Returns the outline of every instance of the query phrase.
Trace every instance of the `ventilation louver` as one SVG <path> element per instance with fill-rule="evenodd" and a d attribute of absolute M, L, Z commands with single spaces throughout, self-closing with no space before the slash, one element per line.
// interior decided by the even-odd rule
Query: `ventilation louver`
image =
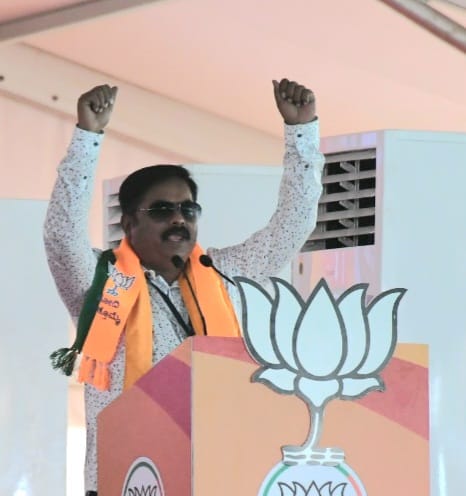
<path fill-rule="evenodd" d="M 107 216 L 106 222 L 107 236 L 106 235 L 107 240 L 108 248 L 114 248 L 118 246 L 120 242 L 123 237 L 123 230 L 120 223 L 121 215 L 121 210 L 118 199 L 118 194 L 117 193 L 113 194 L 109 194 L 107 198 L 106 212 Z"/>
<path fill-rule="evenodd" d="M 368 245 L 374 244 L 375 222 L 376 150 L 370 149 L 326 155 L 326 162 L 323 175 L 323 192 L 319 202 L 317 224 L 316 228 L 301 251 L 312 251 Z"/>

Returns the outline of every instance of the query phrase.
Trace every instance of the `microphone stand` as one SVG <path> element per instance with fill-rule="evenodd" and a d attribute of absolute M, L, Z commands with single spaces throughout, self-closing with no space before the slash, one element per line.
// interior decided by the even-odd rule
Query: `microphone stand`
<path fill-rule="evenodd" d="M 214 266 L 212 258 L 208 255 L 206 254 L 202 254 L 204 255 L 200 255 L 199 260 L 201 264 L 205 267 L 211 268 L 225 280 L 235 286 L 236 286 L 236 283 L 231 279 L 224 274 Z"/>
<path fill-rule="evenodd" d="M 174 255 L 171 260 L 174 266 L 178 269 L 180 269 L 183 275 L 187 282 L 189 288 L 192 295 L 202 323 L 203 329 L 203 334 L 207 336 L 207 328 L 205 319 L 203 314 L 198 300 L 195 293 L 190 280 L 186 272 L 186 265 L 182 258 L 178 255 Z"/>

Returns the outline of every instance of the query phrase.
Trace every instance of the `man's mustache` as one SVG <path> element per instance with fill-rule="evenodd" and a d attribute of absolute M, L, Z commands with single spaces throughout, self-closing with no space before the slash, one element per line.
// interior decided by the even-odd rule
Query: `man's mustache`
<path fill-rule="evenodd" d="M 170 228 L 163 232 L 162 237 L 163 240 L 168 240 L 168 239 L 171 235 L 175 235 L 183 237 L 185 239 L 189 240 L 190 238 L 190 233 L 187 228 L 181 226 L 177 227 L 175 226 Z"/>

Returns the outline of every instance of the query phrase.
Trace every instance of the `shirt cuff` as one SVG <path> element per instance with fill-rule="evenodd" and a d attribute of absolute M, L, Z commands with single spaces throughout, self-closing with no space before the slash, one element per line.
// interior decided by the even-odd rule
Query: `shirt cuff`
<path fill-rule="evenodd" d="M 104 135 L 103 133 L 96 133 L 88 131 L 75 127 L 67 152 L 66 156 L 59 165 L 58 170 L 60 174 L 67 170 L 71 177 L 75 176 L 81 179 L 87 179 L 92 176 L 95 169 Z"/>
<path fill-rule="evenodd" d="M 73 134 L 71 141 L 70 148 L 75 144 L 73 143 L 78 142 L 81 149 L 86 148 L 99 148 L 104 138 L 105 134 L 103 133 L 95 133 L 92 131 L 87 131 L 77 126 L 75 126 Z"/>
<path fill-rule="evenodd" d="M 308 123 L 292 125 L 285 124 L 285 142 L 286 146 L 292 146 L 299 149 L 303 147 L 310 147 L 315 149 L 319 149 L 320 139 L 319 120 L 316 119 Z"/>

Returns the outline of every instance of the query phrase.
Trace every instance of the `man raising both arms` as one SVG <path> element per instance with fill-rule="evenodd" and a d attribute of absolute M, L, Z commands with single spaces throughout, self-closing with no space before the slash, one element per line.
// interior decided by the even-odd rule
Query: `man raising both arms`
<path fill-rule="evenodd" d="M 191 334 L 238 336 L 240 331 L 235 311 L 239 306 L 239 296 L 235 288 L 198 260 L 203 251 L 197 244 L 197 221 L 201 211 L 197 198 L 197 186 L 185 168 L 173 165 L 149 166 L 131 173 L 120 186 L 119 199 L 122 212 L 121 223 L 125 236 L 115 252 L 92 250 L 88 235 L 88 219 L 98 154 L 117 96 L 117 89 L 103 84 L 85 93 L 78 99 L 78 122 L 66 156 L 60 164 L 45 223 L 44 238 L 50 268 L 61 296 L 77 326 L 77 339 L 71 349 L 62 349 L 53 354 L 54 366 L 70 374 L 77 354 L 82 350 L 79 378 L 85 383 L 85 399 L 87 434 L 85 484 L 87 496 L 97 495 L 96 417 L 101 410 Z M 241 275 L 263 284 L 282 269 L 299 250 L 315 227 L 324 159 L 319 150 L 319 130 L 313 93 L 302 85 L 284 79 L 273 82 L 276 106 L 285 123 L 284 167 L 276 210 L 265 227 L 237 245 L 224 248 L 208 248 L 207 252 L 216 268 L 229 277 Z M 202 316 L 188 284 L 186 275 L 192 281 Z"/>

